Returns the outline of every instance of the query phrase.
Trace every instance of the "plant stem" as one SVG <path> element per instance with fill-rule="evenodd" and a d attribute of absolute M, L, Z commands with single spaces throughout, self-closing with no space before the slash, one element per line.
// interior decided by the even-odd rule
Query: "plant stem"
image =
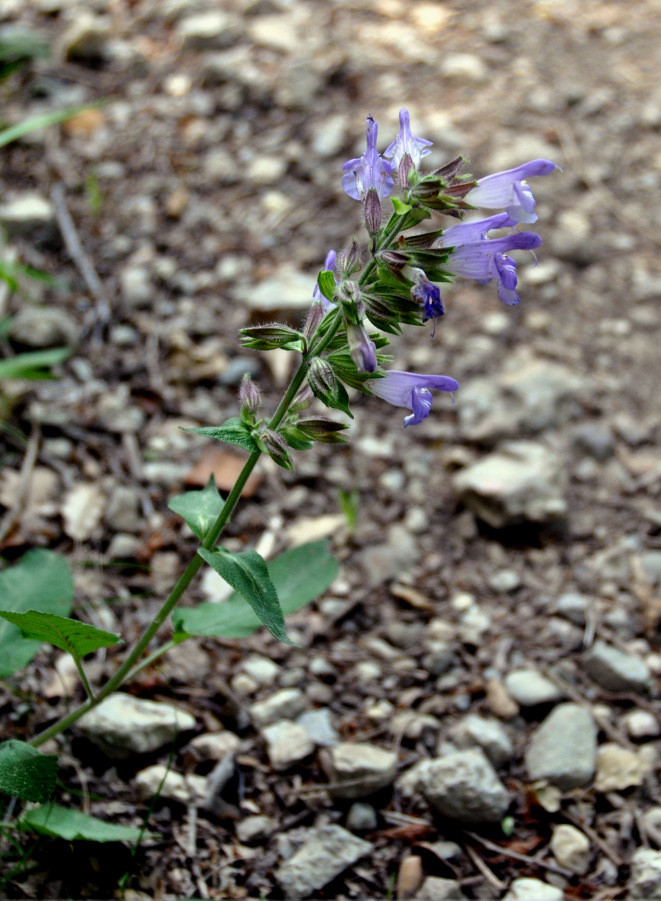
<path fill-rule="evenodd" d="M 96 706 L 136 673 L 171 648 L 173 642 L 168 642 L 153 652 L 143 664 L 137 664 L 141 656 L 177 604 L 204 563 L 197 552 L 180 577 L 163 605 L 124 661 L 107 683 L 98 690 L 96 696 L 91 696 L 89 685 L 85 685 L 90 699 L 32 739 L 29 743 L 36 748 L 68 728 L 87 712 Z M 244 487 L 262 453 L 259 449 L 250 455 L 228 496 L 218 517 L 200 546 L 209 550 L 213 549 L 239 500 Z M 304 357 L 269 423 L 269 428 L 277 430 L 305 379 L 307 372 L 307 357 Z M 342 322 L 339 314 L 316 349 L 317 354 L 323 351 L 333 339 Z"/>

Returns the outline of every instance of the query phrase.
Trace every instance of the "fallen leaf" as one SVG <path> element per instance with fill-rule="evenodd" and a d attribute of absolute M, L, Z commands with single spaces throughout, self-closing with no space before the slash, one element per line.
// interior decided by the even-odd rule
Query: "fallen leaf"
<path fill-rule="evenodd" d="M 245 463 L 245 458 L 226 449 L 211 445 L 206 448 L 197 464 L 187 475 L 185 481 L 188 486 L 204 487 L 207 483 L 210 476 L 214 476 L 217 487 L 222 491 L 227 492 L 233 487 Z M 245 497 L 253 497 L 262 481 L 262 477 L 253 473 L 249 478 L 240 496 Z"/>

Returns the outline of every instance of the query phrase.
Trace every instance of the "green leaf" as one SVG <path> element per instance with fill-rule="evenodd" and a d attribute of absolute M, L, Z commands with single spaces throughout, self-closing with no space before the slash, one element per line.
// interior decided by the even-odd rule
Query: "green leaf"
<path fill-rule="evenodd" d="M 277 639 L 291 645 L 297 646 L 287 635 L 283 616 L 276 589 L 271 580 L 265 561 L 256 551 L 250 550 L 232 554 L 221 548 L 214 550 L 200 548 L 197 553 L 227 582 L 248 602 L 259 619 Z"/>
<path fill-rule="evenodd" d="M 8 612 L 0 612 L 0 618 L 12 623 L 19 628 L 23 637 L 49 643 L 69 653 L 75 658 L 79 659 L 100 648 L 113 646 L 122 640 L 117 634 L 101 630 L 91 625 L 62 616 L 30 610 L 24 613 Z"/>
<path fill-rule="evenodd" d="M 277 591 L 283 616 L 293 613 L 322 594 L 337 577 L 339 570 L 339 562 L 328 550 L 328 542 L 318 541 L 299 546 L 282 554 L 267 564 L 268 573 Z M 203 603 L 194 608 L 176 608 L 172 615 L 177 631 L 191 635 L 231 638 L 241 638 L 253 634 L 261 625 L 259 618 L 248 605 L 240 594 L 235 593 L 224 603 Z"/>
<path fill-rule="evenodd" d="M 335 280 L 334 274 L 329 270 L 322 270 L 318 276 L 317 283 L 321 293 L 327 300 L 332 302 L 334 297 L 337 286 Z"/>
<path fill-rule="evenodd" d="M 257 451 L 258 447 L 251 434 L 249 427 L 239 417 L 234 417 L 227 420 L 219 427 L 190 428 L 183 428 L 183 430 L 206 437 L 213 438 L 242 448 L 252 453 Z"/>
<path fill-rule="evenodd" d="M 10 740 L 0 744 L 0 791 L 25 801 L 44 802 L 48 800 L 54 788 L 57 776 L 58 760 L 57 755 L 45 755 L 27 743 L 17 740 Z"/>
<path fill-rule="evenodd" d="M 66 360 L 71 354 L 71 348 L 65 347 L 60 347 L 47 350 L 23 353 L 0 360 L 0 378 L 16 378 L 41 379 L 51 377 L 50 367 Z"/>
<path fill-rule="evenodd" d="M 73 582 L 66 560 L 56 553 L 41 548 L 27 552 L 19 563 L 0 573 L 0 610 L 10 612 L 22 612 L 33 610 L 65 617 L 70 613 L 74 592 Z M 41 645 L 40 641 L 22 639 L 19 628 L 5 620 L 0 620 L 0 678 L 10 676 L 30 661 Z"/>
<path fill-rule="evenodd" d="M 314 440 L 306 436 L 301 430 L 294 426 L 288 426 L 281 429 L 280 433 L 290 447 L 296 450 L 308 450 L 314 446 Z"/>
<path fill-rule="evenodd" d="M 92 816 L 54 804 L 49 804 L 27 811 L 18 823 L 21 828 L 30 828 L 42 834 L 61 838 L 68 841 L 83 840 L 101 842 L 121 841 L 136 842 L 142 837 L 153 837 L 152 835 L 143 833 L 140 827 L 129 827 L 107 822 Z"/>
<path fill-rule="evenodd" d="M 101 104 L 93 103 L 33 116 L 20 122 L 13 126 L 0 130 L 0 147 L 18 139 L 33 131 L 66 121 L 86 110 L 98 108 Z"/>
<path fill-rule="evenodd" d="M 394 210 L 397 215 L 403 215 L 411 211 L 412 207 L 408 204 L 405 203 L 398 198 L 394 197 L 391 198 Z"/>
<path fill-rule="evenodd" d="M 171 499 L 168 505 L 169 509 L 183 518 L 189 527 L 198 538 L 203 541 L 222 510 L 224 503 L 215 484 L 214 476 L 212 474 L 204 489 L 186 492 Z"/>

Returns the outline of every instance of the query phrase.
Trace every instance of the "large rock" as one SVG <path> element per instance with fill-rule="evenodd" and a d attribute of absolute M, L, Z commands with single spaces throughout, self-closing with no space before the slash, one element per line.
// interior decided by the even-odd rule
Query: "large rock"
<path fill-rule="evenodd" d="M 147 753 L 158 749 L 175 740 L 178 735 L 195 727 L 196 721 L 191 715 L 170 705 L 141 699 L 120 692 L 112 695 L 82 717 L 78 723 L 79 730 L 110 757 L 121 759 L 129 757 L 134 753 Z"/>
<path fill-rule="evenodd" d="M 591 714 L 582 706 L 572 703 L 565 703 L 556 707 L 535 731 L 525 755 L 525 762 L 530 781 L 547 780 L 564 791 L 585 785 L 594 775 L 596 760 L 596 745 L 597 729 Z"/>
<path fill-rule="evenodd" d="M 461 402 L 458 408 L 459 421 L 463 436 L 471 441 L 492 443 L 507 438 L 533 434 L 564 423 L 577 410 L 577 398 L 585 388 L 585 382 L 571 370 L 544 360 L 515 360 L 495 378 L 474 379 L 462 390 Z"/>
<path fill-rule="evenodd" d="M 294 855 L 282 864 L 276 875 L 278 881 L 288 899 L 311 898 L 313 893 L 320 890 L 361 858 L 372 852 L 372 845 L 337 825 L 326 825 L 310 831 L 307 841 Z"/>
<path fill-rule="evenodd" d="M 650 677 L 650 673 L 645 663 L 640 659 L 600 640 L 595 642 L 585 656 L 584 667 L 587 672 L 601 687 L 614 692 L 643 691 Z"/>
<path fill-rule="evenodd" d="M 543 445 L 525 441 L 505 442 L 499 450 L 459 472 L 453 479 L 454 490 L 467 507 L 492 527 L 499 528 L 528 521 L 542 523 L 562 518 L 566 514 L 567 506 L 564 494 L 566 471 L 562 461 L 559 457 Z"/>
<path fill-rule="evenodd" d="M 480 748 L 449 753 L 430 762 L 420 775 L 420 785 L 426 800 L 444 816 L 467 823 L 491 823 L 500 821 L 507 810 L 510 798 L 507 790 L 498 777 L 491 763 Z"/>
<path fill-rule="evenodd" d="M 352 743 L 344 742 L 323 750 L 320 754 L 321 764 L 331 783 L 329 790 L 334 797 L 343 798 L 358 798 L 367 796 L 391 784 L 396 779 L 398 759 L 396 753 L 365 743 Z"/>

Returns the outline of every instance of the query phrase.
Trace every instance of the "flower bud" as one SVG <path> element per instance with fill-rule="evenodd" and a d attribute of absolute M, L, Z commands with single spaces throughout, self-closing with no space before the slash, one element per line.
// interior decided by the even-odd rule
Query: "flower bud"
<path fill-rule="evenodd" d="M 376 234 L 380 229 L 382 217 L 381 204 L 376 188 L 370 188 L 366 194 L 364 204 L 364 218 L 366 229 L 370 235 Z"/>
<path fill-rule="evenodd" d="M 309 362 L 308 369 L 308 382 L 313 393 L 323 401 L 325 402 L 328 397 L 335 398 L 337 394 L 338 383 L 333 368 L 329 362 L 319 357 L 315 357 Z"/>
<path fill-rule="evenodd" d="M 319 325 L 324 317 L 325 313 L 321 303 L 319 302 L 314 302 L 311 306 L 303 328 L 303 335 L 309 340 L 316 332 Z"/>
<path fill-rule="evenodd" d="M 279 433 L 265 427 L 256 438 L 262 450 L 266 453 L 279 465 L 288 470 L 293 470 L 294 466 L 288 451 L 285 439 Z"/>
<path fill-rule="evenodd" d="M 343 443 L 345 440 L 339 433 L 347 428 L 345 424 L 323 417 L 319 416 L 298 421 L 296 427 L 306 436 L 316 441 L 323 443 Z"/>
<path fill-rule="evenodd" d="M 337 268 L 342 278 L 349 278 L 361 268 L 362 264 L 360 247 L 354 238 L 340 253 L 337 260 Z"/>
<path fill-rule="evenodd" d="M 239 401 L 242 411 L 254 413 L 258 410 L 262 403 L 261 393 L 258 388 L 253 382 L 249 373 L 245 373 L 242 380 L 239 391 Z"/>

